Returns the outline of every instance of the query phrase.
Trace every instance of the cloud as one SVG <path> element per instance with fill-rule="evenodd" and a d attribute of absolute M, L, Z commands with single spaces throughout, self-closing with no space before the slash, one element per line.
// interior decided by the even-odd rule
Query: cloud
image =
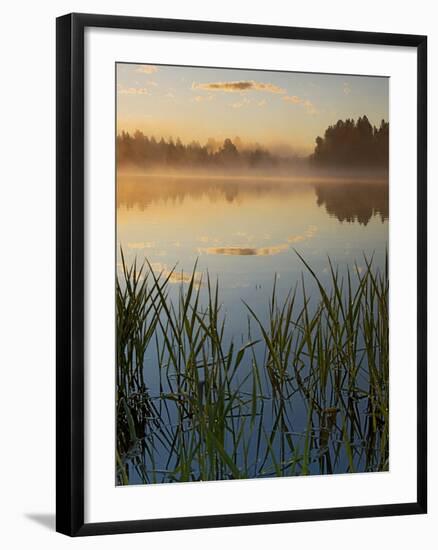
<path fill-rule="evenodd" d="M 246 97 L 242 97 L 241 101 L 238 101 L 229 105 L 233 108 L 237 109 L 249 104 L 256 105 L 259 107 L 266 105 L 266 100 L 257 101 L 251 100 Z"/>
<path fill-rule="evenodd" d="M 348 82 L 345 82 L 343 85 L 343 91 L 344 95 L 349 95 L 351 92 L 351 88 Z"/>
<path fill-rule="evenodd" d="M 242 107 L 250 103 L 250 100 L 245 97 L 240 100 L 242 101 L 236 102 L 230 105 L 232 108 L 237 109 Z"/>
<path fill-rule="evenodd" d="M 303 100 L 299 97 L 294 95 L 295 96 L 285 96 L 284 95 L 283 100 L 289 102 L 296 104 L 298 104 L 302 103 Z"/>
<path fill-rule="evenodd" d="M 295 105 L 299 105 L 303 106 L 306 110 L 308 114 L 317 114 L 318 111 L 316 109 L 313 103 L 309 100 L 300 97 L 295 95 L 290 96 L 286 95 L 282 99 L 287 102 L 291 103 Z"/>
<path fill-rule="evenodd" d="M 152 74 L 158 72 L 158 68 L 156 66 L 152 65 L 142 65 L 136 69 L 136 72 L 146 74 Z"/>
<path fill-rule="evenodd" d="M 213 95 L 208 95 L 204 96 L 198 95 L 199 96 L 195 96 L 192 101 L 199 103 L 202 102 L 211 101 L 214 99 Z"/>
<path fill-rule="evenodd" d="M 230 81 L 226 82 L 194 83 L 192 85 L 192 89 L 198 89 L 214 91 L 234 92 L 257 91 L 262 91 L 280 94 L 284 94 L 285 90 L 273 84 L 253 81 Z"/>
<path fill-rule="evenodd" d="M 148 89 L 144 87 L 119 87 L 117 91 L 118 94 L 125 95 L 148 95 L 149 93 Z"/>

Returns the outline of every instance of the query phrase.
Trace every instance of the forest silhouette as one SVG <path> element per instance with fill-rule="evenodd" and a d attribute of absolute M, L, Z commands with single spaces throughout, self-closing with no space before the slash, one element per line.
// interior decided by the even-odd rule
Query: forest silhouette
<path fill-rule="evenodd" d="M 389 156 L 389 123 L 382 119 L 379 129 L 371 125 L 366 115 L 358 118 L 357 123 L 352 119 L 340 120 L 334 125 L 327 127 L 323 138 L 319 136 L 316 139 L 316 147 L 310 158 L 315 165 L 345 166 L 359 166 L 363 167 L 376 166 L 387 167 Z"/>
<path fill-rule="evenodd" d="M 373 126 L 365 115 L 358 118 L 356 122 L 352 119 L 340 120 L 326 129 L 323 137 L 317 136 L 315 150 L 310 156 L 301 158 L 280 156 L 259 145 L 242 147 L 238 137 L 234 142 L 227 137 L 220 146 L 212 137 L 204 146 L 196 140 L 184 145 L 179 138 L 157 139 L 153 136 L 148 136 L 138 130 L 131 134 L 123 130 L 117 137 L 117 162 L 119 167 L 134 165 L 145 169 L 165 166 L 175 168 L 264 168 L 286 167 L 301 162 L 314 167 L 351 168 L 380 168 L 387 169 L 389 154 L 389 123 L 382 119 L 379 127 Z"/>
<path fill-rule="evenodd" d="M 154 136 L 150 137 L 137 130 L 133 135 L 123 132 L 117 136 L 117 159 L 119 166 L 125 164 L 132 164 L 145 167 L 165 166 L 176 167 L 256 167 L 276 164 L 279 160 L 264 148 L 258 147 L 239 150 L 230 138 L 225 139 L 222 145 L 218 147 L 214 139 L 210 139 L 206 145 L 201 146 L 199 142 L 193 141 L 184 145 L 179 138 L 175 140 L 171 138 L 157 140 Z"/>

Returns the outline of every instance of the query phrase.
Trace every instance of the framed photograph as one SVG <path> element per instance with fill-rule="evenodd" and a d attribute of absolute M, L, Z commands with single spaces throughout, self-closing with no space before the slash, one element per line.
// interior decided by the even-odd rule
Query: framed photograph
<path fill-rule="evenodd" d="M 82 14 L 70 14 L 57 19 L 57 531 L 74 536 L 426 513 L 427 504 L 426 431 L 426 163 L 427 41 L 423 36 Z"/>

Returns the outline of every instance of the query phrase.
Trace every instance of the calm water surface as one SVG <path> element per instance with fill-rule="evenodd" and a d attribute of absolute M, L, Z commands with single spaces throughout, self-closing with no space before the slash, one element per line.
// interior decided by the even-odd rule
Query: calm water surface
<path fill-rule="evenodd" d="M 117 244 L 123 248 L 127 263 L 147 258 L 156 272 L 166 274 L 175 268 L 170 280 L 175 299 L 180 287 L 189 277 L 197 260 L 196 269 L 198 280 L 208 272 L 212 280 L 218 280 L 223 315 L 227 318 L 227 338 L 244 343 L 248 313 L 242 302 L 249 303 L 262 321 L 266 320 L 273 283 L 276 274 L 278 296 L 280 300 L 299 282 L 304 269 L 295 249 L 303 256 L 321 280 L 329 282 L 328 256 L 341 272 L 348 267 L 362 270 L 365 264 L 364 256 L 373 257 L 375 266 L 383 267 L 388 244 L 388 187 L 386 182 L 340 179 L 301 179 L 238 177 L 174 177 L 119 175 L 117 185 Z M 149 369 L 145 376 L 151 393 L 158 396 L 158 375 Z M 298 405 L 294 411 L 297 434 L 306 422 L 306 410 Z M 304 280 L 311 296 L 314 283 L 306 272 Z M 133 471 L 130 483 L 138 483 L 142 480 Z M 345 465 L 343 458 L 340 462 L 340 472 Z M 118 270 L 121 265 L 119 252 Z"/>
<path fill-rule="evenodd" d="M 237 329 L 241 323 L 241 299 L 258 308 L 266 304 L 276 273 L 280 295 L 295 285 L 303 270 L 303 266 L 294 250 L 299 252 L 321 278 L 328 277 L 328 257 L 341 269 L 356 263 L 361 270 L 364 265 L 364 254 L 370 258 L 373 254 L 375 265 L 383 265 L 388 241 L 388 185 L 374 181 L 298 180 L 259 178 L 231 178 L 118 176 L 117 211 L 118 247 L 122 246 L 128 263 L 147 257 L 156 272 L 166 272 L 176 268 L 171 280 L 176 284 L 187 279 L 193 270 L 196 260 L 199 275 L 208 271 L 212 279 L 219 279 L 223 308 Z"/>

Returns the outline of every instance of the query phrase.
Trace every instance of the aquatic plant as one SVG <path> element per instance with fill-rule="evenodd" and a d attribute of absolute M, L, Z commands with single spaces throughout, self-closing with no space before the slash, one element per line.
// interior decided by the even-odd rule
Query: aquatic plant
<path fill-rule="evenodd" d="M 285 298 L 280 299 L 275 279 L 267 308 L 267 321 L 263 321 L 250 304 L 242 303 L 247 312 L 248 323 L 244 333 L 230 338 L 227 334 L 227 318 L 221 310 L 218 281 L 213 282 L 207 272 L 200 280 L 196 269 L 180 283 L 177 300 L 170 292 L 169 285 L 173 272 L 156 273 L 146 259 L 139 268 L 136 261 L 128 268 L 121 250 L 122 273 L 117 282 L 117 356 L 116 389 L 117 430 L 117 484 L 230 479 L 386 470 L 389 462 L 388 270 L 375 269 L 372 259 L 365 258 L 365 269 L 348 269 L 342 273 L 328 259 L 329 281 L 324 283 L 300 255 L 304 270 L 313 280 L 312 292 L 308 289 L 303 275 Z M 148 380 L 158 376 L 158 391 L 151 391 Z"/>

